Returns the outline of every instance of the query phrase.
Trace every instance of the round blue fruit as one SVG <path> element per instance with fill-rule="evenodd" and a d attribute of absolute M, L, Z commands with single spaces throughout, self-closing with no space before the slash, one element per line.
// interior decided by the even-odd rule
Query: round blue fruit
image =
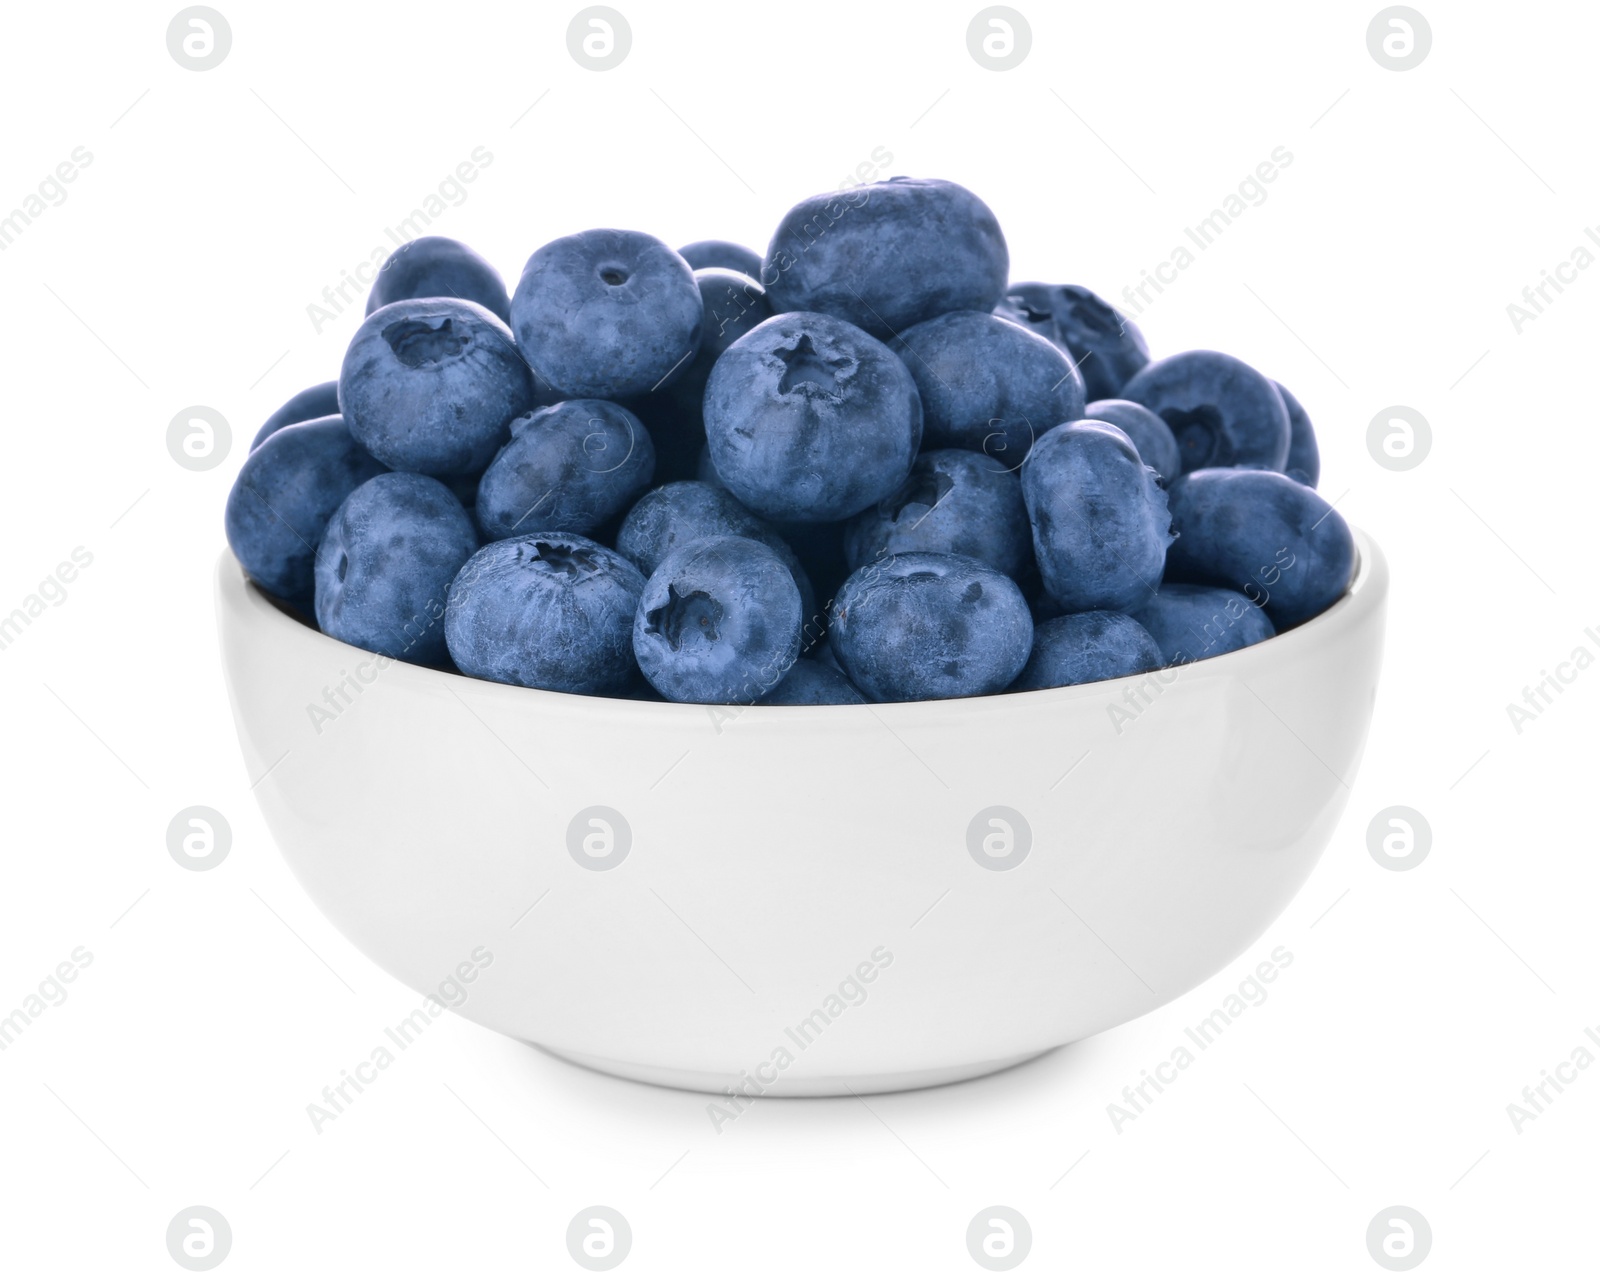
<path fill-rule="evenodd" d="M 987 312 L 959 311 L 944 314 L 908 329 L 891 345 L 910 371 L 922 402 L 926 444 L 935 447 L 955 447 L 984 452 L 1013 469 L 1020 467 L 1033 443 L 1053 426 L 1083 417 L 1084 386 L 1070 359 L 1059 348 L 1025 328 Z"/>
<path fill-rule="evenodd" d="M 430 477 L 406 473 L 377 474 L 350 493 L 330 519 L 316 555 L 315 613 L 318 625 L 325 633 L 351 645 L 400 660 L 438 667 L 448 658 L 443 625 L 449 588 L 458 571 L 479 546 L 472 519 L 445 485 Z"/>
<path fill-rule="evenodd" d="M 994 313 L 1026 327 L 1056 344 L 1075 361 L 1090 399 L 1110 399 L 1116 397 L 1130 377 L 1149 362 L 1148 346 L 1136 325 L 1087 288 L 1071 285 L 1052 285 L 1032 282 L 1011 285 Z"/>
<path fill-rule="evenodd" d="M 1274 471 L 1217 468 L 1191 472 L 1174 485 L 1171 494 L 1171 518 L 1178 537 L 1167 557 L 1170 580 L 1229 587 L 1264 609 L 1279 632 L 1321 613 L 1345 593 L 1355 568 L 1354 538 L 1344 518 L 1314 490 Z"/>
<path fill-rule="evenodd" d="M 554 528 L 589 536 L 622 512 L 647 488 L 653 477 L 655 454 L 650 435 L 632 412 L 606 400 L 577 399 L 542 408 L 512 423 L 512 436 L 483 473 L 478 485 L 474 513 L 486 539 L 503 539 L 540 528 Z"/>
<path fill-rule="evenodd" d="M 704 269 L 715 268 L 730 270 L 754 278 L 759 278 L 762 265 L 762 256 L 747 247 L 725 240 L 710 239 L 693 242 L 678 249 L 678 254 L 697 272 Z"/>
<path fill-rule="evenodd" d="M 975 696 L 1003 691 L 1015 680 L 1027 661 L 1033 642 L 1033 623 L 1023 594 L 1010 578 L 978 560 L 958 555 L 916 551 L 864 566 L 848 577 L 834 603 L 830 642 L 838 662 L 853 684 L 873 701 L 892 702 Z"/>
<path fill-rule="evenodd" d="M 804 626 L 821 630 L 812 583 L 794 551 L 772 526 L 746 509 L 724 488 L 697 481 L 676 481 L 653 489 L 640 498 L 624 519 L 615 539 L 616 549 L 635 563 L 646 576 L 652 574 L 668 553 L 706 537 L 727 536 L 745 537 L 762 543 L 774 551 L 792 573 L 801 596 Z"/>
<path fill-rule="evenodd" d="M 1154 411 L 1168 424 L 1178 444 L 1184 472 L 1211 467 L 1261 467 L 1281 471 L 1286 464 L 1290 441 L 1289 417 L 1283 400 L 1273 383 L 1241 360 L 1218 352 L 1201 350 L 1177 354 L 1147 365 L 1123 387 L 1121 395 Z"/>
<path fill-rule="evenodd" d="M 802 659 L 796 661 L 776 687 L 760 700 L 762 705 L 811 706 L 847 704 L 864 704 L 866 700 L 837 667 L 816 660 Z"/>
<path fill-rule="evenodd" d="M 795 206 L 781 221 L 767 252 L 760 279 L 778 311 L 822 312 L 847 320 L 882 340 L 950 310 L 991 310 L 1005 291 L 1010 256 L 995 215 L 976 195 L 951 181 L 897 178 L 812 197 Z"/>
<path fill-rule="evenodd" d="M 755 513 L 774 520 L 829 521 L 851 516 L 892 493 L 907 477 L 923 436 L 922 409 L 913 377 L 889 348 L 850 323 L 820 313 L 796 312 L 774 316 L 735 341 L 714 364 L 703 405 L 710 459 L 723 484 Z"/>
<path fill-rule="evenodd" d="M 1029 691 L 1116 679 L 1153 670 L 1163 665 L 1162 652 L 1156 640 L 1137 620 L 1118 612 L 1098 610 L 1055 617 L 1035 625 L 1033 650 L 1024 669 L 1010 688 L 1013 692 Z"/>
<path fill-rule="evenodd" d="M 640 232 L 599 229 L 562 237 L 538 249 L 528 260 L 510 305 L 517 344 L 540 379 L 570 397 L 616 399 L 640 395 L 659 388 L 693 358 L 701 340 L 703 304 L 689 264 L 662 241 Z"/>
<path fill-rule="evenodd" d="M 251 446 L 252 451 L 274 432 L 285 426 L 338 414 L 337 382 L 325 382 L 298 392 L 275 411 L 263 424 L 254 438 Z"/>
<path fill-rule="evenodd" d="M 1145 464 L 1155 470 L 1164 482 L 1170 483 L 1182 473 L 1181 455 L 1176 440 L 1166 422 L 1152 411 L 1132 401 L 1120 399 L 1106 399 L 1090 403 L 1084 410 L 1084 419 L 1109 423 L 1119 428 L 1131 439 Z"/>
<path fill-rule="evenodd" d="M 1053 314 L 1060 344 L 1070 353 L 1083 377 L 1088 397 L 1096 400 L 1115 398 L 1123 394 L 1127 382 L 1150 362 L 1148 347 L 1138 327 L 1090 290 L 1077 285 L 1062 285 L 1053 292 Z"/>
<path fill-rule="evenodd" d="M 646 579 L 620 554 L 582 536 L 553 531 L 488 543 L 466 562 L 450 587 L 445 616 L 445 635 L 451 657 L 463 673 L 488 680 L 574 694 L 615 695 L 627 689 L 637 676 L 631 639 L 634 615 Z"/>
<path fill-rule="evenodd" d="M 1274 381 L 1274 385 L 1282 398 L 1289 418 L 1290 430 L 1290 444 L 1284 472 L 1292 479 L 1314 489 L 1320 477 L 1320 454 L 1313 426 L 1303 406 L 1281 383 Z"/>
<path fill-rule="evenodd" d="M 249 454 L 229 494 L 224 517 L 228 544 L 249 576 L 265 591 L 284 600 L 304 606 L 313 602 L 316 549 L 331 516 L 354 489 L 387 469 L 355 440 L 340 416 L 334 415 L 281 428 Z"/>
<path fill-rule="evenodd" d="M 443 477 L 480 472 L 509 437 L 509 422 L 533 408 L 534 388 L 531 376 L 503 322 L 475 302 L 433 298 L 395 302 L 371 313 L 357 330 L 345 356 L 339 383 L 339 403 L 352 433 L 377 458 L 393 469 Z"/>
<path fill-rule="evenodd" d="M 1153 597 L 1133 610 L 1132 616 L 1153 636 L 1160 650 L 1163 664 L 1171 667 L 1241 649 L 1274 636 L 1276 630 L 1264 612 L 1240 593 L 1224 588 L 1169 582 L 1161 586 Z"/>
<path fill-rule="evenodd" d="M 477 303 L 505 323 L 509 323 L 510 299 L 501 276 L 488 262 L 468 246 L 449 237 L 423 236 L 401 245 L 385 259 L 369 292 L 366 305 L 367 314 L 393 302 L 425 298 L 451 298 Z"/>
<path fill-rule="evenodd" d="M 1045 589 L 1067 613 L 1102 609 L 1122 611 L 1149 595 L 1160 581 L 1171 537 L 1167 498 L 1152 469 L 1146 466 L 1129 438 L 1115 427 L 1091 420 L 1059 425 L 1037 443 L 1022 472 L 1022 488 L 1031 523 L 1035 555 Z"/>
<path fill-rule="evenodd" d="M 1021 483 L 1015 472 L 989 456 L 963 449 L 936 449 L 919 454 L 907 479 L 896 492 L 853 518 L 846 527 L 844 545 L 847 565 L 851 571 L 889 556 L 915 551 L 951 553 L 978 559 L 1015 579 L 1026 570 L 1031 559 L 1031 534 Z"/>
<path fill-rule="evenodd" d="M 744 537 L 710 537 L 673 549 L 661 560 L 643 590 L 633 628 L 633 647 L 640 669 L 657 690 L 674 702 L 754 704 L 779 684 L 799 656 L 802 602 L 791 571 L 769 546 Z"/>

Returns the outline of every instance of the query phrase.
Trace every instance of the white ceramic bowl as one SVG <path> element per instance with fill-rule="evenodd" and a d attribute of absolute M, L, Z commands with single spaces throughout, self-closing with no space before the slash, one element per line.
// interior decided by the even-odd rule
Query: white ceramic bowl
<path fill-rule="evenodd" d="M 1260 645 L 1155 676 L 989 698 L 874 706 L 721 708 L 597 699 L 504 686 L 375 658 L 294 621 L 248 583 L 225 551 L 215 578 L 225 671 L 248 773 L 277 843 L 312 900 L 353 943 L 395 977 L 482 1024 L 588 1066 L 633 1079 L 699 1089 L 810 1095 L 902 1089 L 979 1076 L 1142 1015 L 1214 975 L 1259 937 L 1307 878 L 1342 812 L 1368 729 L 1381 660 L 1388 569 L 1378 548 L 1358 534 L 1359 570 L 1348 595 L 1310 623 Z"/>

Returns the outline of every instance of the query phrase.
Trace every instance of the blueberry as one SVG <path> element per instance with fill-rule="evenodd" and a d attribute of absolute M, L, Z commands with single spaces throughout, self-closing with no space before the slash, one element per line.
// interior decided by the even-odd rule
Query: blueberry
<path fill-rule="evenodd" d="M 632 412 L 605 400 L 574 399 L 536 410 L 512 423 L 512 437 L 485 470 L 478 484 L 475 515 L 487 539 L 507 538 L 539 528 L 555 528 L 589 537 L 621 512 L 652 482 L 655 454 L 650 435 Z"/>
<path fill-rule="evenodd" d="M 510 299 L 501 276 L 486 260 L 462 242 L 445 237 L 425 235 L 400 246 L 384 261 L 368 295 L 365 311 L 369 314 L 380 307 L 397 301 L 438 297 L 453 298 L 477 303 L 509 325 Z"/>
<path fill-rule="evenodd" d="M 1284 472 L 1291 478 L 1311 488 L 1316 488 L 1320 475 L 1320 453 L 1312 424 L 1303 406 L 1282 384 L 1274 382 L 1288 413 L 1290 428 L 1290 445 Z"/>
<path fill-rule="evenodd" d="M 991 310 L 1004 292 L 1010 261 L 1004 238 L 992 212 L 975 194 L 949 181 L 900 178 L 811 197 L 788 211 L 773 236 L 760 277 L 778 311 L 820 311 L 848 321 L 883 340 L 920 322 L 952 310 Z"/>
<path fill-rule="evenodd" d="M 953 553 L 977 559 L 1014 578 L 1024 571 L 1031 557 L 1030 530 L 1020 482 L 1015 472 L 983 454 L 961 449 L 942 449 L 920 453 L 908 478 L 896 492 L 855 517 L 845 528 L 845 554 L 851 571 L 889 555 L 918 551 Z"/>
<path fill-rule="evenodd" d="M 673 549 L 662 559 L 643 590 L 633 628 L 634 653 L 648 681 L 672 702 L 752 704 L 776 686 L 797 659 L 802 621 L 800 595 L 790 571 L 775 552 L 758 541 L 740 537 L 710 537 Z"/>
<path fill-rule="evenodd" d="M 702 299 L 704 318 L 701 342 L 696 355 L 662 389 L 630 401 L 630 406 L 644 420 L 658 449 L 657 479 L 692 478 L 705 441 L 703 402 L 706 385 L 717 358 L 736 340 L 773 314 L 765 293 L 754 279 L 736 272 L 717 268 L 695 270 L 694 277 Z"/>
<path fill-rule="evenodd" d="M 538 533 L 489 543 L 469 558 L 449 588 L 444 633 L 451 656 L 462 673 L 481 678 L 568 693 L 609 695 L 623 692 L 637 676 L 631 641 L 633 618 L 646 580 L 625 557 L 585 537 L 564 533 Z"/>
<path fill-rule="evenodd" d="M 1163 664 L 1161 649 L 1150 633 L 1134 619 L 1122 613 L 1100 610 L 1059 616 L 1035 625 L 1032 655 L 1009 691 L 1027 691 L 1096 682 L 1155 670 Z"/>
<path fill-rule="evenodd" d="M 849 517 L 892 493 L 907 477 L 922 437 L 922 410 L 915 383 L 903 363 L 886 346 L 848 322 L 817 313 L 792 312 L 767 320 L 733 343 L 715 363 L 706 391 L 704 413 L 711 461 L 727 489 L 758 514 L 774 520 L 825 521 Z"/>
<path fill-rule="evenodd" d="M 1272 383 L 1244 362 L 1222 353 L 1201 350 L 1180 353 L 1148 365 L 1128 382 L 1121 395 L 1154 411 L 1170 426 L 1179 446 L 1184 472 L 1210 467 L 1251 466 L 1282 470 L 1287 460 L 1290 438 L 1289 418 L 1283 400 Z"/>
<path fill-rule="evenodd" d="M 267 593 L 296 604 L 309 604 L 313 598 L 316 548 L 332 515 L 353 489 L 387 469 L 356 442 L 340 416 L 334 415 L 281 428 L 248 455 L 229 494 L 225 512 L 226 535 L 233 552 L 251 578 Z"/>
<path fill-rule="evenodd" d="M 1149 595 L 1161 578 L 1170 537 L 1167 497 L 1129 439 L 1118 427 L 1082 420 L 1055 427 L 1037 443 L 1022 471 L 1022 488 L 1031 523 L 1036 558 L 1046 590 L 1068 613 L 1106 609 L 1121 611 Z"/>
<path fill-rule="evenodd" d="M 866 700 L 837 667 L 807 658 L 796 661 L 776 687 L 760 700 L 763 705 L 818 705 L 863 704 Z"/>
<path fill-rule="evenodd" d="M 1026 328 L 1063 349 L 1055 320 L 1053 293 L 1056 287 L 1034 281 L 1009 285 L 1002 297 L 993 309 L 993 314 Z"/>
<path fill-rule="evenodd" d="M 1163 665 L 1173 666 L 1234 651 L 1272 637 L 1276 631 L 1264 612 L 1239 593 L 1223 588 L 1171 582 L 1162 584 L 1154 596 L 1133 610 L 1132 616 L 1154 637 L 1161 654 Z"/>
<path fill-rule="evenodd" d="M 1057 345 L 1071 356 L 1082 376 L 1089 399 L 1102 400 L 1117 397 L 1127 380 L 1149 362 L 1148 348 L 1137 326 L 1088 289 L 1071 285 L 1060 286 L 1031 282 L 1011 285 L 994 313 L 1024 326 Z"/>
<path fill-rule="evenodd" d="M 1096 401 L 1124 396 L 1127 382 L 1150 362 L 1148 347 L 1138 328 L 1097 295 L 1082 286 L 1064 285 L 1054 290 L 1053 313 L 1059 342 L 1073 358 L 1084 381 L 1087 396 Z"/>
<path fill-rule="evenodd" d="M 298 392 L 282 405 L 263 423 L 251 445 L 252 450 L 257 447 L 269 436 L 284 426 L 338 414 L 337 382 L 325 382 Z"/>
<path fill-rule="evenodd" d="M 1165 421 L 1149 409 L 1132 401 L 1119 399 L 1106 399 L 1090 403 L 1082 415 L 1087 419 L 1109 423 L 1119 428 L 1131 439 L 1145 464 L 1155 470 L 1162 480 L 1169 483 L 1181 475 L 1181 458 L 1177 442 Z"/>
<path fill-rule="evenodd" d="M 693 242 L 678 249 L 678 254 L 696 271 L 709 268 L 721 268 L 740 273 L 748 277 L 759 278 L 762 265 L 762 256 L 751 249 L 729 241 L 712 239 Z"/>
<path fill-rule="evenodd" d="M 1346 591 L 1356 564 L 1352 533 L 1342 516 L 1315 491 L 1273 470 L 1207 469 L 1189 473 L 1172 487 L 1171 516 L 1178 537 L 1168 555 L 1168 571 L 1172 581 L 1230 587 L 1264 609 L 1279 632 L 1321 613 Z"/>
<path fill-rule="evenodd" d="M 316 561 L 315 613 L 318 625 L 327 634 L 352 645 L 395 658 L 427 665 L 441 665 L 447 656 L 443 622 L 449 588 L 458 571 L 479 545 L 471 518 L 445 485 L 431 477 L 402 473 L 377 474 L 350 493 L 331 518 L 319 546 Z"/>
<path fill-rule="evenodd" d="M 352 434 L 390 468 L 447 477 L 481 471 L 508 437 L 509 422 L 532 408 L 535 386 L 505 324 L 476 303 L 434 298 L 396 302 L 372 312 L 358 329 L 345 356 L 339 383 L 339 401 Z"/>
<path fill-rule="evenodd" d="M 1026 602 L 1014 582 L 986 564 L 965 556 L 915 551 L 862 567 L 845 582 L 834 604 L 830 641 L 841 668 L 859 690 L 875 701 L 910 701 L 971 696 L 1000 692 L 1011 684 L 1027 662 L 1033 639 L 1033 625 Z"/>
<path fill-rule="evenodd" d="M 538 249 L 528 260 L 510 305 L 517 343 L 538 376 L 569 396 L 615 399 L 652 392 L 692 358 L 701 339 L 703 304 L 689 264 L 660 240 L 639 232 L 599 229 L 562 237 Z"/>
<path fill-rule="evenodd" d="M 804 623 L 815 624 L 816 603 L 811 581 L 794 552 L 772 526 L 743 507 L 726 489 L 696 481 L 675 481 L 651 490 L 639 499 L 622 523 L 615 540 L 615 546 L 648 576 L 652 574 L 669 552 L 709 536 L 736 536 L 759 541 L 774 551 L 790 570 L 800 591 Z"/>
<path fill-rule="evenodd" d="M 913 326 L 891 345 L 910 370 L 922 401 L 926 442 L 931 446 L 980 450 L 1017 469 L 1035 440 L 1056 425 L 1083 417 L 1084 387 L 1070 360 L 1060 349 L 1025 328 L 985 312 L 957 310 Z"/>

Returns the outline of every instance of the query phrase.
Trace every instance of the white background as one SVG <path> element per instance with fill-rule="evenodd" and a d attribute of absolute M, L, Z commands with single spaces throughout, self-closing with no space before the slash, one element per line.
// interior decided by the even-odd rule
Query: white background
<path fill-rule="evenodd" d="M 0 614 L 18 605 L 80 545 L 94 562 L 0 657 L 6 786 L 0 1013 L 16 1005 L 79 945 L 94 961 L 0 1056 L 0 1270 L 13 1275 L 180 1274 L 162 1240 L 180 1207 L 209 1204 L 233 1225 L 228 1274 L 578 1274 L 563 1241 L 572 1214 L 597 1202 L 625 1213 L 635 1237 L 623 1274 L 976 1274 L 964 1230 L 986 1204 L 1012 1205 L 1033 1224 L 1026 1274 L 1377 1275 L 1364 1234 L 1380 1208 L 1413 1206 L 1435 1234 L 1424 1274 L 1590 1273 L 1600 1067 L 1588 1069 L 1519 1135 L 1505 1109 L 1600 1023 L 1595 939 L 1594 668 L 1519 734 L 1504 709 L 1600 626 L 1594 565 L 1595 345 L 1600 269 L 1585 272 L 1519 335 L 1505 309 L 1597 221 L 1593 68 L 1600 13 L 1574 5 L 1452 6 L 1422 0 L 1434 47 L 1414 71 L 1380 68 L 1364 36 L 1378 4 L 1021 5 L 1033 28 L 1033 51 L 1015 71 L 984 70 L 965 46 L 976 3 L 619 4 L 632 26 L 633 50 L 615 71 L 586 71 L 566 50 L 576 7 L 218 2 L 234 33 L 228 59 L 202 74 L 179 67 L 164 44 L 174 7 L 136 3 L 13 8 L 0 52 L 0 211 L 20 201 L 79 145 L 93 162 L 0 256 L 6 464 Z M 306 308 L 479 145 L 494 162 L 431 229 L 473 243 L 511 279 L 548 238 L 597 224 L 763 245 L 784 209 L 886 148 L 892 172 L 957 179 L 985 197 L 1009 235 L 1015 277 L 1083 282 L 1115 300 L 1279 145 L 1294 157 L 1277 182 L 1138 319 L 1157 354 L 1203 345 L 1237 353 L 1295 390 L 1319 428 L 1326 495 L 1388 551 L 1395 572 L 1388 654 L 1370 745 L 1344 821 L 1305 891 L 1231 971 L 1141 1020 L 993 1079 L 872 1101 L 764 1101 L 719 1135 L 701 1097 L 591 1075 L 450 1017 L 318 1136 L 305 1107 L 417 1003 L 321 919 L 280 861 L 251 798 L 220 677 L 209 584 L 227 490 L 257 424 L 294 390 L 334 376 L 360 306 L 316 334 Z M 1106 1111 L 1276 945 L 1295 956 L 1270 993 L 1120 1135 Z M 222 866 L 193 874 L 167 855 L 167 822 L 194 803 L 224 812 L 235 839 Z M 167 455 L 168 421 L 196 403 L 220 410 L 235 436 L 223 465 L 195 474 Z M 1397 874 L 1368 855 L 1367 822 L 1394 803 L 1417 808 L 1433 826 L 1428 860 Z M 1422 412 L 1435 439 L 1423 465 L 1392 473 L 1367 452 L 1367 423 L 1393 403 Z"/>

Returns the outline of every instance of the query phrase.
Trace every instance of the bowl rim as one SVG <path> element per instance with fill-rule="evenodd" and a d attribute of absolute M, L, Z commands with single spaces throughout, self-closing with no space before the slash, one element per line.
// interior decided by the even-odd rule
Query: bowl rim
<path fill-rule="evenodd" d="M 809 706 L 773 706 L 739 703 L 684 703 L 569 693 L 501 683 L 390 658 L 383 681 L 401 680 L 415 688 L 451 691 L 466 684 L 476 697 L 501 699 L 505 704 L 562 715 L 576 710 L 621 718 L 632 716 L 663 727 L 695 720 L 703 723 L 708 712 L 776 719 L 859 721 L 870 715 L 884 723 L 884 717 L 920 717 L 932 709 L 949 708 L 950 713 L 1018 709 L 1025 705 L 1064 705 L 1101 701 L 1107 688 L 1121 686 L 1127 679 L 1148 679 L 1157 672 L 1055 688 L 920 701 Z M 1323 644 L 1329 632 L 1354 625 L 1385 604 L 1389 583 L 1388 563 L 1378 544 L 1352 525 L 1357 560 L 1348 588 L 1332 605 L 1306 622 L 1258 643 L 1188 664 L 1210 676 L 1234 675 L 1267 653 L 1289 660 Z M 331 637 L 303 621 L 250 580 L 229 547 L 224 545 L 217 563 L 216 600 L 219 622 L 226 611 L 246 613 L 250 627 L 260 627 L 290 643 L 326 650 L 332 662 L 346 664 L 379 655 Z"/>

